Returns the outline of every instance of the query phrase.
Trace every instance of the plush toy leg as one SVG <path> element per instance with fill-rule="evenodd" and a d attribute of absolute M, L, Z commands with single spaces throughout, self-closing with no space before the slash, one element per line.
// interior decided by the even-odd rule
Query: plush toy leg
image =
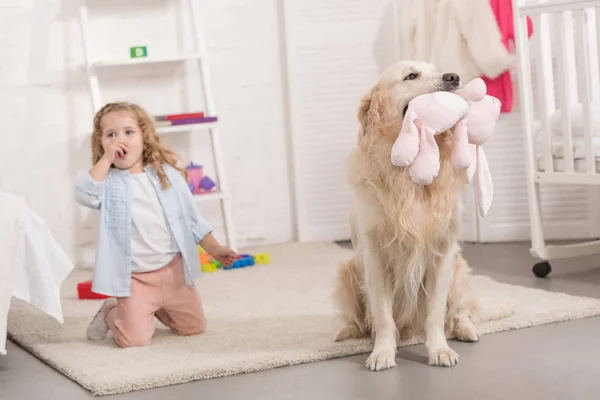
<path fill-rule="evenodd" d="M 407 167 L 413 162 L 419 151 L 420 141 L 419 134 L 419 130 L 416 125 L 416 114 L 410 108 L 406 113 L 400 133 L 392 148 L 391 159 L 392 164 L 399 167 Z"/>
<path fill-rule="evenodd" d="M 461 119 L 454 127 L 452 141 L 453 142 L 452 147 L 451 163 L 454 169 L 463 170 L 467 168 L 471 165 L 472 161 L 469 151 L 469 142 L 466 124 L 466 119 Z"/>
<path fill-rule="evenodd" d="M 477 146 L 477 189 L 480 216 L 485 217 L 491 206 L 493 199 L 493 183 L 486 156 L 481 146 Z"/>
<path fill-rule="evenodd" d="M 439 156 L 439 149 L 434 137 L 435 131 L 432 129 L 422 125 L 421 134 L 421 139 L 419 152 L 409 168 L 409 173 L 413 181 L 418 184 L 426 185 L 431 184 L 433 180 L 438 174 L 440 166 Z"/>

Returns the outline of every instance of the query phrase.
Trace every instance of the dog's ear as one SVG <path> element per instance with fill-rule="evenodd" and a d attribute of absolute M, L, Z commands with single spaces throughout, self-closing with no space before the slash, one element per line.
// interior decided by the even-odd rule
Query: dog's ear
<path fill-rule="evenodd" d="M 385 93 L 377 84 L 371 88 L 367 94 L 361 98 L 358 114 L 358 120 L 361 125 L 361 135 L 366 134 L 367 127 L 374 124 L 376 125 L 381 121 L 385 105 Z"/>

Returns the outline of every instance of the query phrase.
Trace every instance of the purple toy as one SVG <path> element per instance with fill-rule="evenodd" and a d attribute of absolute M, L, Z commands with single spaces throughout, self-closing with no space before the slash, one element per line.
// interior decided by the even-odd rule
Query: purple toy
<path fill-rule="evenodd" d="M 209 177 L 205 176 L 206 177 L 203 177 L 200 183 L 199 187 L 201 191 L 208 191 L 212 190 L 215 186 L 215 184 Z"/>
<path fill-rule="evenodd" d="M 173 127 L 174 126 L 180 125 L 195 124 L 204 123 L 215 122 L 217 121 L 217 117 L 202 117 L 198 118 L 190 118 L 176 119 L 171 121 Z"/>

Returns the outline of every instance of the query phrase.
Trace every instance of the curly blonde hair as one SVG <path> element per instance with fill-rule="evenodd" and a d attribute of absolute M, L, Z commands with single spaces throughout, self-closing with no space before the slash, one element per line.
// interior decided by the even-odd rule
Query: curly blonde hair
<path fill-rule="evenodd" d="M 110 112 L 129 111 L 135 118 L 142 132 L 143 138 L 143 162 L 144 166 L 150 166 L 156 171 L 161 183 L 162 187 L 166 189 L 170 187 L 170 183 L 163 167 L 166 163 L 179 171 L 187 182 L 188 180 L 188 175 L 185 169 L 180 164 L 184 163 L 177 154 L 163 144 L 156 130 L 153 120 L 147 112 L 139 105 L 127 102 L 113 102 L 105 105 L 96 113 L 93 123 L 93 130 L 91 141 L 92 162 L 95 164 L 104 156 L 104 150 L 102 146 L 102 135 L 101 122 L 103 117 Z"/>

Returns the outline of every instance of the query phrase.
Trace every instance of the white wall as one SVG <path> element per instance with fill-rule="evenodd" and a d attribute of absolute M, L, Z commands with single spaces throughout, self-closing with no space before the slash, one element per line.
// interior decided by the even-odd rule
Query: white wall
<path fill-rule="evenodd" d="M 81 67 L 84 62 L 79 30 L 76 0 L 2 0 L 0 11 L 0 113 L 3 123 L 0 150 L 0 190 L 23 195 L 47 223 L 56 238 L 72 257 L 87 265 L 92 261 L 97 213 L 87 211 L 73 201 L 74 180 L 79 173 L 90 167 L 89 138 L 93 113 L 85 71 Z M 279 4 L 277 0 L 228 0 L 214 1 L 199 1 L 211 64 L 212 78 L 233 202 L 233 209 L 239 246 L 291 240 L 293 235 L 288 162 L 282 58 L 284 54 L 280 33 Z M 178 34 L 178 27 L 187 21 L 178 10 L 179 1 L 139 0 L 125 2 L 87 0 L 90 5 L 90 33 L 95 37 L 94 44 L 100 58 L 127 58 L 129 46 L 146 45 L 150 55 L 175 53 L 190 47 L 172 47 L 182 36 Z M 193 74 L 197 71 L 193 64 L 181 67 L 168 66 L 108 70 L 100 74 L 103 101 L 125 99 L 140 103 L 153 113 L 179 112 L 186 107 L 196 109 L 203 106 L 193 95 L 199 88 Z M 208 138 L 199 133 L 194 135 L 182 134 L 165 138 L 188 161 L 191 156 L 196 163 L 211 163 Z M 218 205 L 201 204 L 200 208 L 217 229 L 217 236 L 223 239 Z M 205 172 L 214 176 L 211 164 Z M 188 80 L 180 79 L 188 70 Z"/>

